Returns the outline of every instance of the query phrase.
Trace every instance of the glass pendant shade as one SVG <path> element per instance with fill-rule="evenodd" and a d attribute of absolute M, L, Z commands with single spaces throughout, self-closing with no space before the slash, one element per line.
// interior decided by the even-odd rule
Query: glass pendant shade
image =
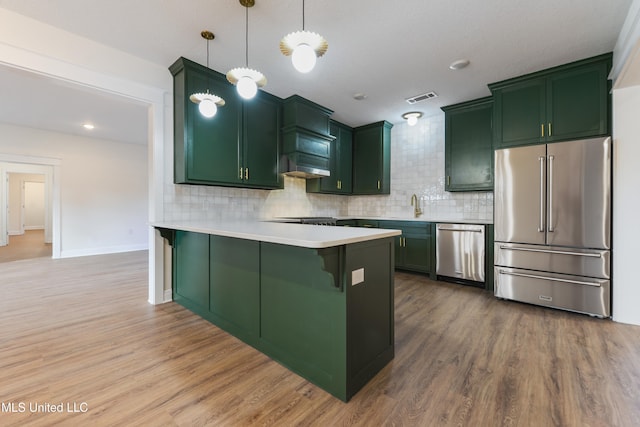
<path fill-rule="evenodd" d="M 305 31 L 299 31 L 286 35 L 280 42 L 280 49 L 283 55 L 288 56 L 292 56 L 292 62 L 295 69 L 300 72 L 305 73 L 309 72 L 314 68 L 317 58 L 323 56 L 326 52 L 328 48 L 328 43 L 323 37 L 316 33 Z"/>
<path fill-rule="evenodd" d="M 412 116 L 407 119 L 408 126 L 415 126 L 417 124 L 418 120 L 419 119 L 415 116 Z"/>
<path fill-rule="evenodd" d="M 200 102 L 198 107 L 200 112 L 204 117 L 209 118 L 210 118 L 216 115 L 217 111 L 217 107 L 214 101 L 210 99 L 204 99 L 204 100 Z"/>
<path fill-rule="evenodd" d="M 254 80 L 247 76 L 244 76 L 238 80 L 237 85 L 237 91 L 240 96 L 245 99 L 252 99 L 257 93 L 257 85 Z"/>
<path fill-rule="evenodd" d="M 305 43 L 301 43 L 293 50 L 292 57 L 292 61 L 294 68 L 298 71 L 302 73 L 307 73 L 311 71 L 314 67 L 316 63 L 316 53 L 312 47 Z"/>

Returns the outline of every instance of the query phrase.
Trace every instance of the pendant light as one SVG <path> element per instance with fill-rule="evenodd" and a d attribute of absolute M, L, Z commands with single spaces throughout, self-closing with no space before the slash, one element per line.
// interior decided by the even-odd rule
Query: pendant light
<path fill-rule="evenodd" d="M 245 99 L 251 99 L 256 95 L 258 88 L 264 87 L 267 81 L 265 76 L 263 74 L 256 70 L 248 68 L 248 8 L 255 6 L 255 0 L 239 0 L 240 4 L 245 8 L 245 25 L 245 67 L 235 68 L 229 71 L 226 75 L 228 81 L 236 86 L 239 95 Z"/>
<path fill-rule="evenodd" d="M 282 38 L 280 42 L 280 50 L 286 56 L 291 56 L 294 68 L 302 73 L 308 73 L 314 68 L 317 58 L 325 54 L 328 48 L 328 44 L 326 40 L 318 34 L 313 32 L 305 31 L 305 5 L 303 0 L 302 19 L 302 31 L 293 32 Z"/>
<path fill-rule="evenodd" d="M 225 100 L 220 97 L 210 93 L 208 89 L 207 89 L 206 93 L 195 93 L 191 95 L 189 99 L 196 104 L 198 104 L 199 111 L 204 117 L 209 118 L 213 117 L 217 113 L 217 109 L 225 104 Z M 209 41 L 214 39 L 214 34 L 206 29 L 201 32 L 201 37 L 205 38 L 207 45 L 207 68 L 209 68 Z"/>

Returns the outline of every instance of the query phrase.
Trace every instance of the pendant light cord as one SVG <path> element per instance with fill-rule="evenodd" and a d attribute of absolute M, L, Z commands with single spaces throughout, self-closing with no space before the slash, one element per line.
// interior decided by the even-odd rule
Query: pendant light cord
<path fill-rule="evenodd" d="M 245 61 L 246 63 L 245 65 L 248 69 L 248 11 L 249 7 L 245 7 L 246 16 L 245 35 Z"/>
<path fill-rule="evenodd" d="M 209 67 L 209 39 L 206 39 L 207 53 L 206 59 L 207 67 L 208 69 Z"/>
<path fill-rule="evenodd" d="M 302 20 L 302 29 L 304 32 L 305 28 L 305 0 L 303 0 Z"/>

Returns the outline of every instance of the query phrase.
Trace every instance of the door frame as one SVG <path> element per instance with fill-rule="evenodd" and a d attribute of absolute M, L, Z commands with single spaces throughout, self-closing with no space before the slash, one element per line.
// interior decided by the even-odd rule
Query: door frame
<path fill-rule="evenodd" d="M 2 182 L 0 194 L 0 247 L 8 243 L 7 233 L 8 227 L 8 173 L 16 173 L 40 174 L 45 176 L 45 242 L 52 244 L 52 258 L 60 258 L 60 178 L 60 159 L 29 156 L 0 154 L 0 178 Z"/>

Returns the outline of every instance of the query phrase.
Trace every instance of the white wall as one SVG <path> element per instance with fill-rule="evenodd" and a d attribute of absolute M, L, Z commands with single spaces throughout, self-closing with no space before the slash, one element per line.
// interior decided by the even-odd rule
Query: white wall
<path fill-rule="evenodd" d="M 24 229 L 29 230 L 44 229 L 45 219 L 45 187 L 44 182 L 24 181 Z"/>
<path fill-rule="evenodd" d="M 638 188 L 640 181 L 640 123 L 638 119 L 640 112 L 640 0 L 634 0 L 619 36 L 614 51 L 612 77 L 614 79 L 612 96 L 613 106 L 614 169 L 613 174 L 613 241 L 612 260 L 613 264 L 612 279 L 613 294 L 612 305 L 612 318 L 617 321 L 631 324 L 640 325 L 640 288 L 636 266 L 638 262 L 638 242 L 640 242 L 640 227 L 637 221 L 637 214 L 640 210 L 640 200 L 638 196 Z"/>
<path fill-rule="evenodd" d="M 66 257 L 144 249 L 148 248 L 147 222 L 148 218 L 147 145 L 118 143 L 4 124 L 0 124 L 0 153 L 53 158 L 61 160 L 60 172 L 61 190 L 60 199 L 61 223 L 60 244 L 62 257 Z"/>
<path fill-rule="evenodd" d="M 637 218 L 640 211 L 640 199 L 638 195 L 640 183 L 640 170 L 638 160 L 640 156 L 640 100 L 640 85 L 627 88 L 617 89 L 613 91 L 614 133 L 614 164 L 613 247 L 613 317 L 616 321 L 640 325 L 640 283 L 637 270 L 640 238 L 640 225 Z"/>

